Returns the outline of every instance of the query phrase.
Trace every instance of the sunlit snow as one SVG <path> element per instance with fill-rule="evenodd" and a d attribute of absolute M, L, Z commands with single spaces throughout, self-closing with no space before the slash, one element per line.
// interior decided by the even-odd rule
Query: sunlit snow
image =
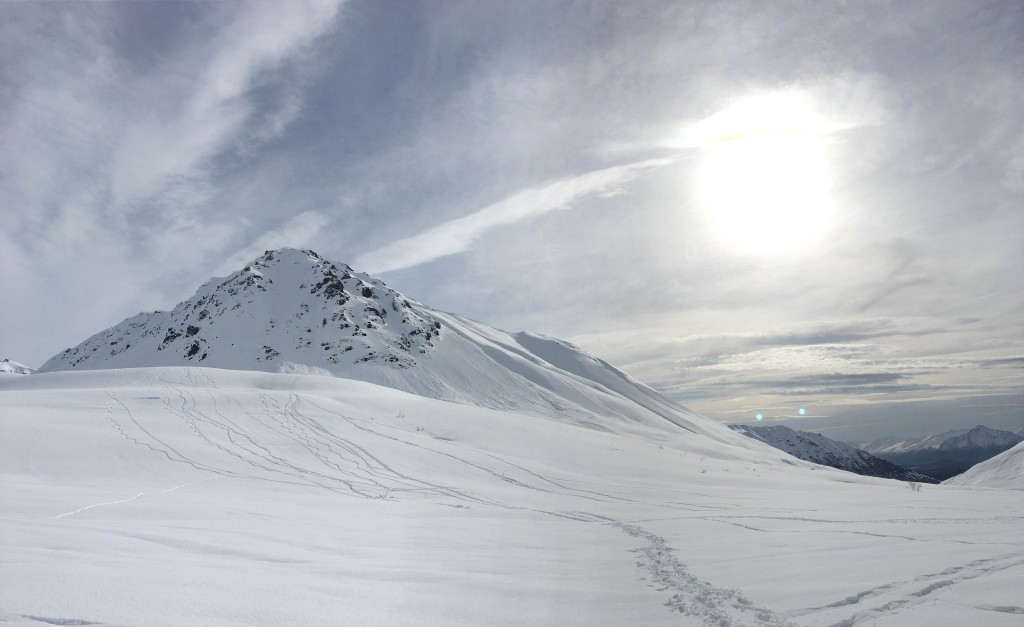
<path fill-rule="evenodd" d="M 150 625 L 337 624 L 383 625 L 638 624 L 827 625 L 855 618 L 865 624 L 1018 624 L 1024 600 L 1024 503 L 1017 493 L 934 485 L 914 493 L 902 482 L 866 478 L 714 442 L 674 427 L 642 435 L 601 432 L 540 417 L 436 401 L 361 382 L 314 376 L 187 368 L 164 368 L 43 374 L 0 380 L 3 428 L 0 456 L 4 509 L 1 581 L 3 619 L 23 624 L 60 621 Z"/>
<path fill-rule="evenodd" d="M 866 477 L 804 462 L 671 403 L 657 392 L 565 342 L 528 333 L 508 333 L 413 302 L 379 282 L 302 250 L 272 252 L 226 278 L 213 280 L 171 311 L 140 314 L 47 361 L 42 373 L 0 377 L 0 621 L 23 625 L 765 625 L 1019 625 L 1024 604 L 1024 502 L 1017 491 L 948 485 L 919 485 Z"/>

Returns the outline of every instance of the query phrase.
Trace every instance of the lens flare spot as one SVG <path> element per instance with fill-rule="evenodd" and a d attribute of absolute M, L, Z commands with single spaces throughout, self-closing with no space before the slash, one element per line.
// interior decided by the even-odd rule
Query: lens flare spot
<path fill-rule="evenodd" d="M 801 415 L 801 416 L 806 414 L 806 410 L 804 408 L 800 408 L 798 413 Z"/>
<path fill-rule="evenodd" d="M 761 413 L 757 413 L 756 416 L 756 420 L 760 421 L 763 420 L 763 414 Z"/>

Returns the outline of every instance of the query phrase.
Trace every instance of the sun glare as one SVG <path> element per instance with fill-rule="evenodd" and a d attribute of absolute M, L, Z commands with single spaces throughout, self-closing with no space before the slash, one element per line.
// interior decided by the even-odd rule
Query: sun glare
<path fill-rule="evenodd" d="M 754 254 L 776 254 L 795 253 L 805 250 L 818 241 L 830 223 L 833 210 L 831 200 L 832 179 L 826 152 L 826 141 L 831 125 L 816 112 L 811 98 L 798 92 L 783 92 L 746 98 L 691 126 L 681 140 L 685 146 L 698 148 L 702 152 L 690 185 L 695 201 L 719 241 L 733 251 Z"/>

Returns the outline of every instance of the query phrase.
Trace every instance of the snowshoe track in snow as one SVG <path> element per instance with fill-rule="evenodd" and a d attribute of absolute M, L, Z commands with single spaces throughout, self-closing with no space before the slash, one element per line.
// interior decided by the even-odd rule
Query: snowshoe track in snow
<path fill-rule="evenodd" d="M 646 573 L 651 586 L 661 591 L 671 592 L 671 596 L 665 605 L 673 611 L 700 618 L 705 624 L 720 627 L 737 627 L 746 626 L 781 627 L 793 624 L 770 610 L 755 606 L 736 590 L 719 588 L 692 575 L 685 566 L 675 555 L 675 550 L 667 544 L 666 540 L 636 525 L 616 522 L 612 524 L 630 536 L 644 540 L 647 544 L 632 551 L 638 555 L 637 568 Z"/>
<path fill-rule="evenodd" d="M 160 402 L 162 420 L 174 420 L 190 434 L 201 444 L 188 449 L 208 452 L 202 459 L 187 458 L 155 434 L 169 425 L 145 424 L 136 419 L 127 402 L 110 390 L 107 418 L 123 439 L 215 475 L 157 492 L 143 492 L 122 500 L 94 504 L 57 516 L 63 518 L 98 507 L 127 503 L 148 495 L 167 493 L 217 476 L 287 482 L 327 489 L 337 494 L 362 498 L 436 498 L 438 503 L 456 507 L 483 506 L 510 509 L 526 509 L 576 523 L 610 525 L 647 544 L 630 550 L 637 555 L 636 566 L 652 586 L 671 595 L 664 605 L 670 610 L 718 627 L 781 626 L 789 623 L 768 609 L 756 607 L 735 590 L 718 588 L 692 575 L 665 540 L 635 524 L 619 522 L 607 516 L 583 510 L 554 511 L 535 508 L 467 492 L 397 470 L 394 465 L 369 448 L 374 442 L 397 444 L 417 449 L 417 454 L 435 457 L 518 489 L 555 495 L 593 503 L 628 503 L 634 501 L 594 487 L 576 487 L 489 452 L 477 450 L 442 438 L 430 438 L 390 425 L 379 425 L 332 410 L 292 391 L 284 400 L 259 392 L 260 410 L 255 413 L 224 390 L 216 389 L 189 369 L 187 373 L 188 387 L 166 380 L 160 396 L 140 399 Z M 331 416 L 330 426 L 312 416 L 304 407 L 314 409 L 317 416 Z M 664 503 L 663 507 L 691 509 L 681 504 Z"/>

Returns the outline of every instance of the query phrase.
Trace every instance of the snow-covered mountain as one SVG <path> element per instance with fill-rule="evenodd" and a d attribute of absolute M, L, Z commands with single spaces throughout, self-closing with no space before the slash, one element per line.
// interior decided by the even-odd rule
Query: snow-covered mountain
<path fill-rule="evenodd" d="M 962 473 L 974 465 L 991 458 L 1013 447 L 1024 439 L 1020 435 L 1007 431 L 992 429 L 978 424 L 975 428 L 955 430 L 924 437 L 900 439 L 891 437 L 877 440 L 862 447 L 873 455 L 940 480 L 944 480 Z"/>
<path fill-rule="evenodd" d="M 935 479 L 893 464 L 843 442 L 832 440 L 818 433 L 795 430 L 785 426 L 760 426 L 733 424 L 729 427 L 747 436 L 763 442 L 803 460 L 862 475 L 893 479 L 926 483 L 939 483 Z"/>
<path fill-rule="evenodd" d="M 1019 490 L 1024 490 L 1024 441 L 1012 448 L 986 461 L 979 463 L 963 473 L 943 482 L 944 484 L 1001 488 Z"/>
<path fill-rule="evenodd" d="M 0 374 L 31 374 L 35 372 L 35 370 L 18 362 L 17 362 L 4 358 L 0 363 Z"/>
<path fill-rule="evenodd" d="M 649 388 L 567 343 L 526 333 L 511 334 L 418 304 L 373 279 L 307 251 L 271 251 L 229 277 L 213 280 L 171 311 L 140 314 L 52 358 L 36 375 L 0 377 L 0 562 L 17 568 L 0 568 L 0 622 L 13 625 L 234 625 L 265 624 L 454 625 L 754 625 L 762 626 L 987 624 L 1024 606 L 1018 580 L 1024 557 L 1019 531 L 1024 505 L 995 490 L 933 489 L 912 492 L 899 483 L 810 464 L 672 404 Z"/>
<path fill-rule="evenodd" d="M 980 449 L 998 447 L 1011 447 L 1021 441 L 1021 437 L 1012 432 L 988 428 L 982 425 L 968 429 L 953 430 L 934 435 L 915 438 L 885 438 L 868 444 L 864 449 L 874 453 L 899 454 L 930 450 L 949 450 Z"/>
<path fill-rule="evenodd" d="M 745 448 L 751 445 L 725 427 L 678 406 L 650 388 L 566 342 L 529 333 L 507 333 L 462 317 L 434 310 L 341 263 L 328 261 L 311 250 L 282 249 L 268 252 L 226 278 L 213 278 L 171 310 L 138 314 L 47 360 L 39 372 L 168 366 L 198 366 L 240 370 L 324 374 L 365 381 L 432 398 L 491 408 L 527 412 L 597 429 L 664 426 L 666 420 L 685 429 Z"/>

